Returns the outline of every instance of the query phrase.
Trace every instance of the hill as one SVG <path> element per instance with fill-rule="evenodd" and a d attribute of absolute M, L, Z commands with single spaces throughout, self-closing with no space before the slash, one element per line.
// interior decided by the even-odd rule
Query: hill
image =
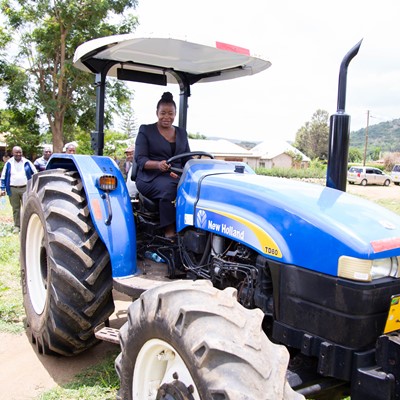
<path fill-rule="evenodd" d="M 400 152 L 400 118 L 390 121 L 382 122 L 368 127 L 368 149 L 379 148 L 383 152 Z M 362 151 L 364 150 L 366 129 L 362 127 L 362 129 L 350 132 L 350 147 L 358 148 Z M 244 141 L 242 140 L 226 139 L 247 149 L 251 149 L 260 142 Z M 219 137 L 207 137 L 205 138 L 217 140 L 222 138 Z"/>
<path fill-rule="evenodd" d="M 382 122 L 368 127 L 368 148 L 370 149 L 376 147 L 380 148 L 382 152 L 396 152 L 400 151 L 400 118 L 390 121 Z M 350 147 L 358 148 L 362 150 L 364 149 L 365 141 L 366 129 L 363 128 L 357 131 L 351 132 L 350 137 Z"/>

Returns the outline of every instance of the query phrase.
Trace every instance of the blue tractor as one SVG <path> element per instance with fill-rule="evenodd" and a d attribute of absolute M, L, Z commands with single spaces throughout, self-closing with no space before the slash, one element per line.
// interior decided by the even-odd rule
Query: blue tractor
<path fill-rule="evenodd" d="M 199 152 L 179 154 L 175 158 L 192 156 L 180 173 L 176 204 L 176 241 L 161 237 L 157 204 L 141 195 L 132 199 L 118 167 L 112 159 L 103 156 L 106 77 L 162 85 L 173 82 L 180 87 L 179 126 L 186 127 L 186 114 L 191 85 L 251 75 L 267 69 L 271 64 L 241 48 L 220 43 L 204 45 L 168 38 L 137 38 L 131 34 L 91 40 L 77 48 L 74 61 L 77 68 L 94 74 L 97 88 L 97 126 L 91 137 L 95 156 L 53 154 L 45 171 L 35 174 L 29 183 L 25 197 L 21 231 L 21 276 L 28 331 L 40 354 L 76 355 L 96 343 L 96 336 L 113 337 L 122 347 L 115 365 L 121 381 L 119 397 L 123 399 L 202 399 L 337 399 L 351 395 L 352 399 L 400 399 L 400 217 L 384 208 L 345 192 L 350 118 L 345 112 L 347 66 L 358 51 L 361 42 L 347 53 L 340 68 L 337 112 L 331 117 L 329 159 L 326 186 L 257 175 L 246 163 L 217 160 L 210 154 Z M 129 308 L 127 322 L 117 334 L 106 324 L 114 309 L 112 289 L 128 295 L 134 300 Z M 153 264 L 143 256 L 149 251 L 156 254 L 165 262 Z"/>

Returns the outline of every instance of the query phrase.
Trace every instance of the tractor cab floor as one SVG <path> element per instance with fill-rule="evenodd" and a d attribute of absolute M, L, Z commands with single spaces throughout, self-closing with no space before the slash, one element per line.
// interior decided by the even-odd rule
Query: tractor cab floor
<path fill-rule="evenodd" d="M 114 278 L 114 289 L 119 292 L 123 293 L 135 299 L 139 297 L 142 292 L 167 283 L 173 280 L 167 277 L 169 273 L 167 264 L 154 262 L 145 258 L 144 260 L 138 260 L 137 264 L 138 266 L 137 273 L 133 276 L 125 278 Z"/>

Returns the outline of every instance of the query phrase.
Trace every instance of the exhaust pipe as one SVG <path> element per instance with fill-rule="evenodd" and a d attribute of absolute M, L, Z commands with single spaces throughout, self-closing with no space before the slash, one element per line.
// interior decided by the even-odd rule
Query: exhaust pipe
<path fill-rule="evenodd" d="M 345 113 L 347 77 L 347 70 L 350 62 L 357 54 L 362 43 L 362 39 L 346 54 L 342 61 L 339 74 L 338 95 L 337 112 L 330 117 L 329 147 L 328 154 L 328 160 L 326 186 L 337 189 L 342 191 L 346 191 L 348 156 L 350 133 L 350 116 Z"/>

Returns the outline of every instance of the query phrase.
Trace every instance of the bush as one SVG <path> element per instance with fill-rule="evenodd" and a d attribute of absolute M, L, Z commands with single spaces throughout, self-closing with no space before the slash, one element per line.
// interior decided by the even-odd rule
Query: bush
<path fill-rule="evenodd" d="M 394 153 L 386 153 L 383 158 L 384 162 L 384 166 L 387 171 L 392 171 L 394 165 L 396 164 L 400 164 L 400 152 L 396 152 Z"/>
<path fill-rule="evenodd" d="M 272 169 L 260 168 L 256 169 L 256 173 L 260 175 L 272 176 L 285 178 L 289 178 L 294 179 L 294 178 L 303 179 L 318 178 L 316 179 L 326 178 L 326 167 L 319 164 L 317 164 L 317 167 L 313 167 L 301 169 L 287 168 L 270 168 Z"/>
<path fill-rule="evenodd" d="M 12 233 L 13 224 L 0 222 L 0 331 L 15 332 L 19 332 L 23 331 L 23 319 L 25 314 L 22 303 L 22 296 L 20 284 L 19 251 L 19 239 L 18 235 Z"/>

